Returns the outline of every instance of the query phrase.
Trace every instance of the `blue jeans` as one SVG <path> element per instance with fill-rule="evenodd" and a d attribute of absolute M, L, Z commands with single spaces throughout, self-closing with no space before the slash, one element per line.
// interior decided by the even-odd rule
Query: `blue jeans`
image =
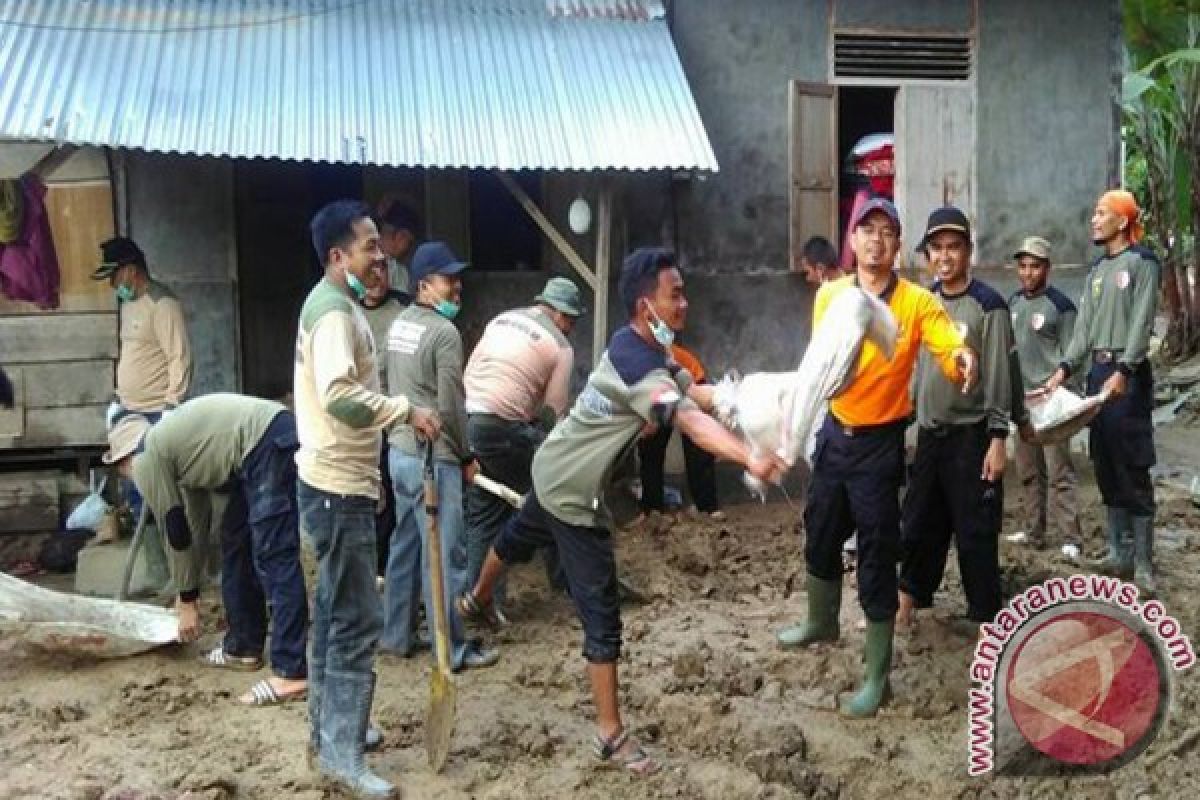
<path fill-rule="evenodd" d="M 261 656 L 267 632 L 267 603 L 272 614 L 270 664 L 277 675 L 295 680 L 307 676 L 305 653 L 308 606 L 300 560 L 296 504 L 296 468 L 294 458 L 298 445 L 294 414 L 286 410 L 278 414 L 243 462 L 222 522 L 222 592 L 229 628 L 222 648 L 232 655 Z"/>
<path fill-rule="evenodd" d="M 375 584 L 375 500 L 365 496 L 343 496 L 319 490 L 298 479 L 297 490 L 302 535 L 309 541 L 317 558 L 317 583 L 314 595 L 312 629 L 309 657 L 309 678 L 323 685 L 325 671 L 368 674 L 373 670 L 374 654 L 382 626 L 382 607 Z"/>
<path fill-rule="evenodd" d="M 431 633 L 433 628 L 432 596 L 429 575 L 428 550 L 424 545 L 427 529 L 423 490 L 424 459 L 393 449 L 389 452 L 389 463 L 395 498 L 396 527 L 391 538 L 386 575 L 385 620 L 382 647 L 401 654 L 409 654 L 414 648 L 415 623 L 418 604 L 423 599 Z M 467 649 L 462 622 L 454 610 L 453 599 L 466 588 L 466 558 L 462 471 L 456 463 L 436 462 L 435 470 L 439 499 L 438 518 L 443 564 L 443 577 L 451 650 L 449 661 L 454 669 L 460 669 Z"/>

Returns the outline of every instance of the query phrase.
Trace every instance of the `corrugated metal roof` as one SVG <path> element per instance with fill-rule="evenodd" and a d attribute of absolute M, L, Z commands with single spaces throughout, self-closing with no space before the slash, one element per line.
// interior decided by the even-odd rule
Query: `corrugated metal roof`
<path fill-rule="evenodd" d="M 0 136 L 206 155 L 435 167 L 567 170 L 717 169 L 717 164 L 665 22 L 662 3 L 651 0 L 101 0 L 0 0 Z"/>

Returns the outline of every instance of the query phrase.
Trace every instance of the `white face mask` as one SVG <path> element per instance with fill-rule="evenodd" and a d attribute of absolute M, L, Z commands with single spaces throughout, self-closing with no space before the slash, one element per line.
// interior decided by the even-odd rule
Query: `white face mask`
<path fill-rule="evenodd" d="M 652 317 L 649 323 L 650 329 L 655 339 L 665 350 L 669 350 L 673 343 L 675 335 L 671 327 L 664 322 L 655 311 L 648 301 L 646 301 L 646 307 L 649 311 Z"/>

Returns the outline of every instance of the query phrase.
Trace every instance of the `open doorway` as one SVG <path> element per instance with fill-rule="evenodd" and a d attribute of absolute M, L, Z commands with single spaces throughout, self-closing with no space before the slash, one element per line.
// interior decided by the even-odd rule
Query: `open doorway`
<path fill-rule="evenodd" d="M 895 113 L 896 87 L 840 85 L 836 94 L 838 189 L 838 240 L 841 244 L 842 264 L 845 269 L 853 265 L 852 256 L 848 251 L 846 233 L 856 202 L 862 202 L 869 196 L 882 195 L 891 200 L 895 199 L 894 177 L 895 173 Z"/>

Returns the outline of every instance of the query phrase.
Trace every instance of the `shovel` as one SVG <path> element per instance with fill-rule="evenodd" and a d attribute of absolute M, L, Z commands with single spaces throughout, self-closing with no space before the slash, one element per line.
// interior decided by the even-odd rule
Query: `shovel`
<path fill-rule="evenodd" d="M 435 773 L 440 773 L 447 759 L 454 728 L 457 692 L 449 661 L 449 626 L 444 591 L 444 578 L 438 518 L 438 496 L 433 454 L 433 443 L 429 442 L 426 449 L 424 473 L 424 498 L 428 520 L 427 543 L 429 550 L 429 577 L 433 605 L 432 614 L 434 637 L 435 663 L 431 678 L 429 711 L 425 722 L 426 748 L 430 765 Z"/>

